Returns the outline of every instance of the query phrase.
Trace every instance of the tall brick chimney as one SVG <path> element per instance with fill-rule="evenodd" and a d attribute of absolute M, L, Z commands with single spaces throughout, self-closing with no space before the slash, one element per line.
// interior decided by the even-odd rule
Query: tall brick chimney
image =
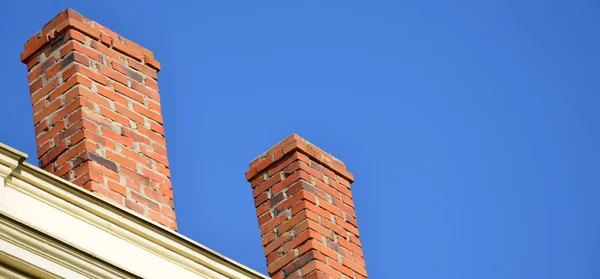
<path fill-rule="evenodd" d="M 275 279 L 287 278 L 292 279 L 307 278 L 314 279 L 347 278 L 359 279 L 367 277 L 350 185 L 353 181 L 353 175 L 347 171 L 343 163 L 296 135 L 291 135 L 252 162 L 246 176 L 252 187 L 260 231 L 269 274 Z"/>
<path fill-rule="evenodd" d="M 27 65 L 39 162 L 40 167 L 87 189 L 95 192 L 144 215 L 153 220 L 173 229 L 177 228 L 174 211 L 173 198 L 157 81 L 157 74 L 161 66 L 154 58 L 152 52 L 124 38 L 103 26 L 68 8 L 46 24 L 41 31 L 27 41 L 20 60 Z"/>

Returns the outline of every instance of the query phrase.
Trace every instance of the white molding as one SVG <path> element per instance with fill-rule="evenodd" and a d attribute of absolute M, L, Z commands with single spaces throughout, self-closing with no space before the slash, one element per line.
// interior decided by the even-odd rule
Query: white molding
<path fill-rule="evenodd" d="M 0 263 L 0 279 L 36 279 L 28 275 L 22 273 L 4 264 Z M 48 277 L 46 278 L 50 278 L 54 279 L 52 277 Z"/>
<path fill-rule="evenodd" d="M 104 262 L 102 262 L 92 256 L 72 248 L 67 245 L 17 223 L 0 215 L 0 253 L 12 255 L 16 259 L 41 268 L 40 262 L 51 262 L 63 268 L 52 268 L 59 271 L 54 273 L 65 278 L 75 278 L 59 272 L 65 268 L 69 271 L 78 273 L 83 278 L 101 279 L 106 278 L 135 279 L 139 279 L 139 277 L 128 273 L 116 267 Z M 48 272 L 52 269 L 44 269 Z"/>

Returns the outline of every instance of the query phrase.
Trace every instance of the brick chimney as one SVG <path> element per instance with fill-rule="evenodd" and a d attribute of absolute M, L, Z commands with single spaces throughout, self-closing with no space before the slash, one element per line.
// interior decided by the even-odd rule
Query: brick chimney
<path fill-rule="evenodd" d="M 291 135 L 252 162 L 246 176 L 252 186 L 264 252 L 267 259 L 268 273 L 275 279 L 287 278 L 291 279 L 308 278 L 313 279 L 348 278 L 359 279 L 367 277 L 350 185 L 353 181 L 353 175 L 347 171 L 343 163 L 296 135 Z"/>
<path fill-rule="evenodd" d="M 160 64 L 154 58 L 152 52 L 130 41 L 101 25 L 68 8 L 46 24 L 41 31 L 27 41 L 20 60 L 27 65 L 39 162 L 40 167 L 75 184 L 106 197 L 172 229 L 176 229 L 172 190 L 157 80 Z"/>

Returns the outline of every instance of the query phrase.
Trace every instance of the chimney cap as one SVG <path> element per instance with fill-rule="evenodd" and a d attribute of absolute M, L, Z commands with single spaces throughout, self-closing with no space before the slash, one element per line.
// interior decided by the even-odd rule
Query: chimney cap
<path fill-rule="evenodd" d="M 328 167 L 335 173 L 352 183 L 355 180 L 353 174 L 346 170 L 346 166 L 343 162 L 322 150 L 296 134 L 292 134 L 271 148 L 260 156 L 253 160 L 250 164 L 250 169 L 246 174 L 246 178 L 249 182 L 256 176 L 287 155 L 295 151 L 301 152 L 318 163 Z"/>
<path fill-rule="evenodd" d="M 70 8 L 61 12 L 47 23 L 44 26 L 41 31 L 29 38 L 25 44 L 24 50 L 21 54 L 21 61 L 27 64 L 31 58 L 54 39 L 64 34 L 67 30 L 74 29 L 107 46 L 114 49 L 124 55 L 143 63 L 159 72 L 160 70 L 160 63 L 154 59 L 153 52 L 135 43 L 120 36 L 116 33 L 92 20 L 87 18 Z"/>

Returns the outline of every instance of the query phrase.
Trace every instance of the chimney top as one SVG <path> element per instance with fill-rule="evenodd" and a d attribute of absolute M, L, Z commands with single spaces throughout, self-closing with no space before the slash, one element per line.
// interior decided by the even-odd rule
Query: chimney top
<path fill-rule="evenodd" d="M 246 179 L 250 180 L 257 175 L 285 156 L 295 151 L 298 151 L 306 155 L 318 163 L 328 167 L 335 173 L 343 177 L 351 183 L 354 182 L 354 178 L 353 174 L 346 170 L 346 166 L 343 162 L 322 150 L 296 134 L 292 134 L 272 147 L 267 151 L 253 160 L 250 164 L 250 169 L 246 174 Z"/>
<path fill-rule="evenodd" d="M 21 54 L 21 61 L 28 65 L 31 59 L 36 59 L 35 54 L 49 44 L 60 44 L 55 40 L 67 31 L 66 30 L 73 29 L 78 31 L 93 40 L 97 40 L 123 54 L 140 62 L 156 71 L 160 71 L 160 63 L 154 59 L 153 52 L 140 46 L 132 41 L 128 40 L 98 23 L 85 17 L 72 9 L 68 8 L 60 13 L 43 26 L 42 30 L 37 33 L 28 39 L 24 46 L 24 50 Z"/>

